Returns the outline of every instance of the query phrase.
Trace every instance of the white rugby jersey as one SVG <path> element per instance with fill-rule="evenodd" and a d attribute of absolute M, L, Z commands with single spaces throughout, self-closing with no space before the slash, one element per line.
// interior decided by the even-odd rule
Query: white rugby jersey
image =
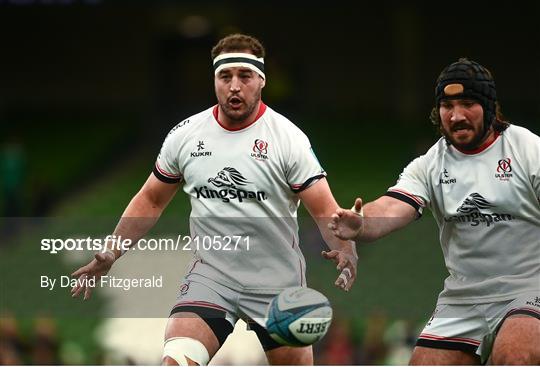
<path fill-rule="evenodd" d="M 397 184 L 389 189 L 386 195 L 394 197 L 409 203 L 420 211 L 424 205 L 430 208 L 440 229 L 440 240 L 449 276 L 445 279 L 444 289 L 439 296 L 439 303 L 478 303 L 508 300 L 523 291 L 540 291 L 540 137 L 522 127 L 510 125 L 494 142 L 469 153 L 464 153 L 449 145 L 442 138 L 424 155 L 414 160 L 404 169 Z"/>
<path fill-rule="evenodd" d="M 181 122 L 173 128 L 165 139 L 153 172 L 159 180 L 170 183 L 184 181 L 183 189 L 191 199 L 190 227 L 192 239 L 191 247 L 195 252 L 193 265 L 186 277 L 194 279 L 198 276 L 204 276 L 235 289 L 264 293 L 274 293 L 286 287 L 305 285 L 305 261 L 299 247 L 297 223 L 296 219 L 299 202 L 298 193 L 326 174 L 320 165 L 305 134 L 290 121 L 262 103 L 254 123 L 240 130 L 228 130 L 217 119 L 218 107 L 214 106 Z"/>

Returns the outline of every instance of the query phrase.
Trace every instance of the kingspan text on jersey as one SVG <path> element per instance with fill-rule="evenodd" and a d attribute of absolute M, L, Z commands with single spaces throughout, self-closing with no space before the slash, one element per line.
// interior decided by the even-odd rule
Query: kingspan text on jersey
<path fill-rule="evenodd" d="M 513 220 L 515 218 L 509 214 L 503 214 L 495 213 L 491 214 L 479 212 L 474 212 L 474 213 L 463 215 L 459 215 L 447 217 L 443 218 L 446 222 L 465 223 L 471 223 L 471 226 L 475 227 L 482 223 L 484 223 L 488 227 L 494 223 L 509 221 Z"/>
<path fill-rule="evenodd" d="M 228 188 L 219 190 L 209 189 L 206 185 L 198 188 L 196 186 L 194 189 L 197 195 L 197 199 L 201 198 L 206 199 L 220 199 L 224 202 L 229 202 L 235 199 L 242 203 L 245 199 L 255 199 L 258 201 L 262 201 L 267 200 L 268 197 L 265 192 L 261 191 L 251 191 L 233 188 Z"/>

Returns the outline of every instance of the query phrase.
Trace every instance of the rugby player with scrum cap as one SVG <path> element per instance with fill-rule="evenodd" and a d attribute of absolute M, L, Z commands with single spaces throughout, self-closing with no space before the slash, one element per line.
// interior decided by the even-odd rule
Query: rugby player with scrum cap
<path fill-rule="evenodd" d="M 432 121 L 439 127 L 442 137 L 423 155 L 415 159 L 405 168 L 396 185 L 390 188 L 384 196 L 362 207 L 361 199 L 356 200 L 352 210 L 338 209 L 329 225 L 338 238 L 355 240 L 359 243 L 373 241 L 414 221 L 426 207 L 430 209 L 440 230 L 440 241 L 449 273 L 432 316 L 419 337 L 412 355 L 411 364 L 432 365 L 477 364 L 481 363 L 531 365 L 540 365 L 540 137 L 527 129 L 508 122 L 502 116 L 492 75 L 484 66 L 464 57 L 446 67 L 436 81 L 435 104 L 431 114 Z"/>

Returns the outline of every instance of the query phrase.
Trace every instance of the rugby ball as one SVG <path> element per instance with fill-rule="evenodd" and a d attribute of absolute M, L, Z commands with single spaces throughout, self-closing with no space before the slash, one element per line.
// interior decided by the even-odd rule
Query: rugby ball
<path fill-rule="evenodd" d="M 310 345 L 321 339 L 326 333 L 332 321 L 332 308 L 327 298 L 321 293 L 313 289 L 304 287 L 286 288 L 279 294 L 273 298 L 267 310 L 266 327 L 272 339 L 283 345 L 300 347 Z"/>

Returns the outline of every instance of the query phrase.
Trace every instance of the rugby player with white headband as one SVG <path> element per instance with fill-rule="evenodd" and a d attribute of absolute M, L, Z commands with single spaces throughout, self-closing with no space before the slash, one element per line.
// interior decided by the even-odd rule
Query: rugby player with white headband
<path fill-rule="evenodd" d="M 324 257 L 335 262 L 339 273 L 334 285 L 346 291 L 350 289 L 356 277 L 357 254 L 353 243 L 333 237 L 327 226 L 331 214 L 339 208 L 329 188 L 325 172 L 319 163 L 305 134 L 289 120 L 262 102 L 261 93 L 266 81 L 264 66 L 264 48 L 258 40 L 248 35 L 234 34 L 221 39 L 212 50 L 215 90 L 218 104 L 181 122 L 172 129 L 165 139 L 152 174 L 125 210 L 123 217 L 152 218 L 136 228 L 128 223 L 117 227 L 115 234 L 136 241 L 150 229 L 180 187 L 189 196 L 191 204 L 190 226 L 193 238 L 223 238 L 240 234 L 242 238 L 239 248 L 232 252 L 220 247 L 214 250 L 197 249 L 185 276 L 179 284 L 180 291 L 171 312 L 165 335 L 163 363 L 173 365 L 206 365 L 225 341 L 239 318 L 244 319 L 260 340 L 269 363 L 274 365 L 313 364 L 313 354 L 311 346 L 301 348 L 284 346 L 274 341 L 263 326 L 267 308 L 272 298 L 286 288 L 306 285 L 306 264 L 299 245 L 297 210 L 300 200 L 315 220 L 330 251 L 322 253 Z M 121 253 L 113 248 L 73 274 L 91 277 L 105 275 Z M 84 291 L 87 299 L 91 290 L 78 286 L 74 291 L 75 296 Z"/>
<path fill-rule="evenodd" d="M 221 54 L 215 57 L 213 62 L 214 70 L 216 75 L 225 68 L 242 67 L 248 68 L 254 71 L 264 79 L 266 79 L 264 72 L 264 59 L 261 57 L 257 57 L 249 53 L 243 53 L 235 52 L 233 53 L 227 53 Z"/>

